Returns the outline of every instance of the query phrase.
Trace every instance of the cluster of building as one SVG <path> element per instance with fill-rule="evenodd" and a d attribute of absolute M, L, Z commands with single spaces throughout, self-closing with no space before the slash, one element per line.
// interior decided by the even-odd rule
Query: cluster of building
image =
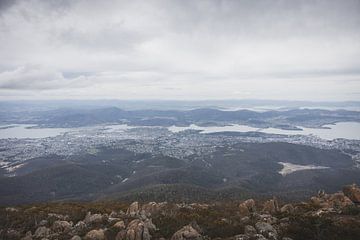
<path fill-rule="evenodd" d="M 0 168 L 11 171 L 25 162 L 30 159 L 55 155 L 65 157 L 78 154 L 96 154 L 97 149 L 104 147 L 113 148 L 122 148 L 137 153 L 141 153 L 160 154 L 181 159 L 200 156 L 208 155 L 215 151 L 217 147 L 230 146 L 240 142 L 258 143 L 275 142 L 283 142 L 306 145 L 326 149 L 338 149 L 349 155 L 353 158 L 356 165 L 360 167 L 360 141 L 345 139 L 325 140 L 313 135 L 288 135 L 266 134 L 257 135 L 251 134 L 204 134 L 198 131 L 188 130 L 174 133 L 163 127 L 142 127 L 126 129 L 112 129 L 105 126 L 99 126 L 95 127 L 82 128 L 53 137 L 40 138 L 36 139 L 29 138 L 23 139 L 0 139 Z"/>

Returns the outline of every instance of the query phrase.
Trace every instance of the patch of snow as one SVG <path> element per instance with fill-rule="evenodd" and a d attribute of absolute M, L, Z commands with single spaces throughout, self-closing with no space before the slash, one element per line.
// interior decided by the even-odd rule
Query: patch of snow
<path fill-rule="evenodd" d="M 283 167 L 279 173 L 280 174 L 283 176 L 285 176 L 292 173 L 297 171 L 308 170 L 326 169 L 327 169 L 330 167 L 312 165 L 300 165 L 289 163 L 281 162 L 277 162 L 283 166 Z"/>
<path fill-rule="evenodd" d="M 5 170 L 10 173 L 11 172 L 15 171 L 16 169 L 20 168 L 26 164 L 27 163 L 21 163 L 23 164 L 19 164 L 14 166 L 6 167 Z"/>
<path fill-rule="evenodd" d="M 124 178 L 126 179 L 122 180 L 122 183 L 126 182 L 128 179 L 129 178 Z"/>

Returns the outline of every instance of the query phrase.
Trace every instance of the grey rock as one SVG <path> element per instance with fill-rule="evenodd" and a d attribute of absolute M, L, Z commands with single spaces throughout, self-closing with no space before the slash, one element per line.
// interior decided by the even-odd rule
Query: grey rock
<path fill-rule="evenodd" d="M 182 228 L 175 233 L 174 234 L 171 238 L 171 240 L 195 240 L 202 239 L 202 237 L 191 225 L 187 225 Z"/>
<path fill-rule="evenodd" d="M 107 220 L 107 216 L 105 216 L 101 214 L 91 214 L 91 212 L 88 212 L 84 220 L 85 223 L 88 224 L 97 224 L 102 223 Z"/>
<path fill-rule="evenodd" d="M 234 236 L 234 240 L 250 240 L 250 236 L 249 236 L 245 234 L 242 234 Z"/>
<path fill-rule="evenodd" d="M 257 233 L 256 229 L 252 226 L 250 225 L 246 225 L 244 229 L 244 234 L 248 235 L 252 235 L 257 234 Z"/>
<path fill-rule="evenodd" d="M 70 223 L 66 221 L 63 221 L 59 220 L 54 222 L 51 228 L 54 232 L 59 233 L 69 233 L 72 229 L 72 223 Z"/>
<path fill-rule="evenodd" d="M 83 235 L 87 232 L 88 228 L 85 222 L 83 221 L 78 221 L 80 222 L 76 223 L 72 230 L 72 233 L 75 235 Z"/>
<path fill-rule="evenodd" d="M 115 228 L 121 230 L 121 229 L 125 229 L 126 227 L 124 221 L 123 222 L 122 220 L 117 222 L 112 226 Z"/>
<path fill-rule="evenodd" d="M 139 214 L 139 203 L 137 202 L 133 202 L 129 207 L 127 210 L 126 214 L 133 217 Z"/>
<path fill-rule="evenodd" d="M 81 237 L 77 235 L 73 236 L 70 240 L 81 240 Z"/>
<path fill-rule="evenodd" d="M 271 224 L 264 222 L 259 222 L 255 224 L 255 228 L 257 229 L 258 233 L 259 233 L 266 237 L 274 240 L 277 239 L 277 235 L 278 235 L 276 230 Z"/>
<path fill-rule="evenodd" d="M 38 225 L 41 226 L 47 226 L 48 225 L 48 221 L 46 220 L 41 220 Z"/>
<path fill-rule="evenodd" d="M 38 227 L 35 232 L 34 235 L 35 238 L 47 238 L 50 234 L 51 232 L 49 228 L 42 226 L 40 227 Z"/>
<path fill-rule="evenodd" d="M 105 239 L 105 234 L 103 229 L 98 229 L 100 230 L 92 230 L 88 232 L 84 238 L 86 240 L 105 240 L 106 238 Z"/>
<path fill-rule="evenodd" d="M 269 240 L 261 234 L 255 234 L 252 238 L 252 240 Z"/>

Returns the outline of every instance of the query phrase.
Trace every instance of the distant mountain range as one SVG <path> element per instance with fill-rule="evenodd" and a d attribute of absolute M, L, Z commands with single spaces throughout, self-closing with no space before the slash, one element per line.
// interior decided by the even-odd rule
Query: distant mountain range
<path fill-rule="evenodd" d="M 187 126 L 191 124 L 204 125 L 212 125 L 212 126 L 238 123 L 258 127 L 273 127 L 285 129 L 296 129 L 296 126 L 315 127 L 320 127 L 321 125 L 344 121 L 360 121 L 360 112 L 356 111 L 340 110 L 304 109 L 297 109 L 281 111 L 274 111 L 276 110 L 261 112 L 248 110 L 226 111 L 215 109 L 206 108 L 182 111 L 176 110 L 124 110 L 114 107 L 105 107 L 107 108 L 85 109 L 63 108 L 54 110 L 40 111 L 11 111 L 5 112 L 1 115 L 0 120 L 1 124 L 10 124 L 19 123 L 36 124 L 49 127 L 73 127 L 86 126 L 100 124 L 125 124 L 137 126 L 170 126 L 174 125 L 181 126 Z"/>

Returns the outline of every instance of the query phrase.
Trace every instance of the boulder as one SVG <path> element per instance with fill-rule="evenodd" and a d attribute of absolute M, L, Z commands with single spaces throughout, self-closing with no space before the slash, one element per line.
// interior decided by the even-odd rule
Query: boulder
<path fill-rule="evenodd" d="M 252 236 L 251 240 L 269 240 L 266 238 L 261 234 L 254 234 L 256 235 Z"/>
<path fill-rule="evenodd" d="M 252 226 L 250 225 L 246 225 L 244 228 L 244 234 L 248 235 L 252 235 L 257 234 L 257 233 L 256 229 Z"/>
<path fill-rule="evenodd" d="M 128 232 L 124 229 L 120 231 L 119 231 L 116 236 L 115 239 L 116 240 L 125 240 L 126 238 L 126 232 Z"/>
<path fill-rule="evenodd" d="M 330 207 L 335 208 L 340 208 L 340 209 L 345 207 L 353 205 L 353 202 L 346 196 L 342 193 L 335 193 L 330 195 L 328 200 Z"/>
<path fill-rule="evenodd" d="M 256 211 L 255 202 L 253 199 L 249 199 L 239 204 L 239 211 L 241 215 L 247 215 L 251 212 L 255 212 Z"/>
<path fill-rule="evenodd" d="M 245 234 L 239 234 L 241 235 L 237 235 L 233 237 L 234 239 L 235 240 L 250 240 L 250 236 L 249 236 Z"/>
<path fill-rule="evenodd" d="M 285 204 L 284 206 L 280 208 L 280 212 L 282 213 L 286 213 L 291 214 L 294 212 L 294 208 L 292 204 Z"/>
<path fill-rule="evenodd" d="M 74 236 L 69 240 L 82 240 L 80 236 L 76 235 Z"/>
<path fill-rule="evenodd" d="M 86 223 L 83 221 L 79 221 L 78 224 L 77 222 L 73 228 L 72 233 L 75 235 L 84 235 L 87 231 L 88 229 Z"/>
<path fill-rule="evenodd" d="M 239 213 L 242 215 L 249 215 L 250 213 L 250 212 L 245 203 L 241 203 L 240 205 L 239 203 Z"/>
<path fill-rule="evenodd" d="M 152 219 L 147 219 L 144 221 L 144 225 L 149 231 L 150 232 L 152 233 L 156 231 L 156 226 L 153 224 Z"/>
<path fill-rule="evenodd" d="M 17 212 L 20 211 L 16 208 L 12 207 L 7 207 L 6 206 L 5 211 L 10 212 Z"/>
<path fill-rule="evenodd" d="M 244 202 L 244 203 L 249 210 L 250 212 L 254 212 L 256 211 L 256 207 L 255 202 L 253 199 L 249 199 Z"/>
<path fill-rule="evenodd" d="M 88 212 L 84 220 L 85 223 L 88 224 L 92 225 L 93 224 L 99 224 L 105 222 L 106 222 L 107 218 L 108 218 L 107 215 L 97 214 L 91 214 L 91 212 Z"/>
<path fill-rule="evenodd" d="M 23 240 L 32 240 L 33 238 L 32 239 L 32 235 L 31 231 L 27 231 L 29 232 L 26 232 L 25 236 L 22 238 L 20 239 Z"/>
<path fill-rule="evenodd" d="M 129 207 L 127 210 L 126 214 L 132 217 L 133 217 L 139 214 L 139 203 L 137 202 L 133 202 Z"/>
<path fill-rule="evenodd" d="M 51 232 L 49 228 L 42 226 L 40 227 L 38 227 L 35 232 L 34 235 L 35 238 L 45 238 L 49 237 L 49 236 Z"/>
<path fill-rule="evenodd" d="M 124 217 L 125 213 L 123 211 L 115 212 L 117 211 L 112 211 L 109 216 L 109 218 L 120 218 Z"/>
<path fill-rule="evenodd" d="M 273 198 L 273 199 L 266 201 L 264 204 L 262 212 L 266 213 L 273 214 L 277 212 L 278 212 L 279 209 L 277 200 L 275 199 L 277 198 Z"/>
<path fill-rule="evenodd" d="M 146 216 L 146 217 L 150 217 L 152 214 L 156 213 L 159 209 L 159 207 L 157 203 L 155 202 L 150 202 L 146 204 L 144 204 L 141 208 L 142 214 Z"/>
<path fill-rule="evenodd" d="M 259 222 L 265 222 L 270 224 L 274 224 L 278 222 L 278 219 L 275 217 L 269 214 L 263 214 L 256 216 L 256 217 Z"/>
<path fill-rule="evenodd" d="M 121 230 L 126 228 L 124 221 L 120 221 L 116 222 L 113 226 L 115 228 Z"/>
<path fill-rule="evenodd" d="M 104 240 L 106 239 L 105 236 L 104 230 L 100 229 L 98 230 L 92 230 L 88 232 L 84 238 L 84 240 Z"/>
<path fill-rule="evenodd" d="M 360 188 L 355 184 L 351 184 L 353 185 L 348 185 L 344 187 L 343 188 L 343 193 L 353 202 L 357 204 L 360 204 Z"/>
<path fill-rule="evenodd" d="M 20 233 L 20 232 L 14 229 L 8 229 L 5 233 L 5 239 L 14 240 L 20 239 L 21 234 Z"/>
<path fill-rule="evenodd" d="M 48 220 L 50 220 L 50 222 L 57 220 L 63 220 L 67 221 L 71 218 L 67 215 L 65 215 L 53 213 L 48 213 Z"/>
<path fill-rule="evenodd" d="M 247 224 L 252 220 L 247 216 L 246 216 L 242 218 L 241 217 L 240 222 L 245 225 L 246 224 Z"/>
<path fill-rule="evenodd" d="M 21 240 L 33 240 L 32 236 L 23 236 L 25 237 L 21 238 Z"/>
<path fill-rule="evenodd" d="M 72 229 L 72 223 L 70 223 L 66 221 L 59 220 L 54 222 L 51 228 L 54 231 L 52 232 L 61 233 L 69 233 Z"/>
<path fill-rule="evenodd" d="M 175 233 L 174 234 L 171 238 L 171 240 L 195 240 L 202 239 L 202 237 L 191 225 L 187 225 L 182 228 Z"/>
<path fill-rule="evenodd" d="M 134 219 L 136 220 L 131 221 L 128 226 L 127 228 L 126 235 L 126 239 L 129 240 L 150 240 L 151 238 L 151 234 L 150 236 L 149 230 L 145 225 L 143 221 L 139 219 Z"/>
<path fill-rule="evenodd" d="M 41 220 L 38 225 L 39 226 L 47 226 L 48 225 L 48 221 L 46 220 Z"/>
<path fill-rule="evenodd" d="M 257 222 L 255 225 L 256 230 L 262 235 L 270 239 L 274 239 L 273 240 L 277 239 L 277 235 L 278 235 L 276 230 L 271 224 L 264 222 Z"/>

